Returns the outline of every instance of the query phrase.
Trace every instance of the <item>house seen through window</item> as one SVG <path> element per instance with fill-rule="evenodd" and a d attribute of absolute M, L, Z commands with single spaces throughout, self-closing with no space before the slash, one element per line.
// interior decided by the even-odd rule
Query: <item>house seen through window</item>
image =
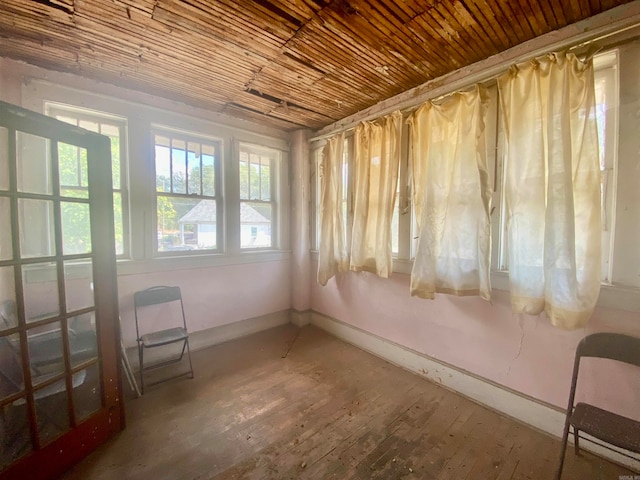
<path fill-rule="evenodd" d="M 276 169 L 281 155 L 280 151 L 260 146 L 240 143 L 239 150 L 239 168 L 241 248 L 265 248 L 275 246 L 275 209 L 274 181 Z"/>
<path fill-rule="evenodd" d="M 194 250 L 215 250 L 219 248 L 222 228 L 219 193 L 220 141 L 190 138 L 180 134 L 162 132 L 154 135 L 155 151 L 157 252 L 170 252 Z"/>

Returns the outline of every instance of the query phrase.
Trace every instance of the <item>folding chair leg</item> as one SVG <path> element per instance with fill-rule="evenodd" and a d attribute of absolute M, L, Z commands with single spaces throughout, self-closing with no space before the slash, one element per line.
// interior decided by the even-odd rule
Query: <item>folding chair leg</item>
<path fill-rule="evenodd" d="M 144 348 L 143 346 L 139 344 L 138 346 L 139 356 L 139 361 L 140 383 L 140 389 L 142 396 L 144 393 L 144 371 L 143 356 L 143 352 Z"/>
<path fill-rule="evenodd" d="M 578 455 L 580 454 L 579 447 L 579 430 L 575 428 L 573 429 L 574 437 L 574 450 L 576 455 Z"/>
<path fill-rule="evenodd" d="M 568 440 L 569 430 L 569 420 L 568 415 L 565 424 L 565 426 L 561 443 L 561 450 L 560 454 L 559 465 L 555 476 L 555 480 L 559 480 L 561 479 L 566 450 Z"/>
<path fill-rule="evenodd" d="M 190 368 L 191 378 L 194 378 L 194 375 L 193 370 L 191 357 L 189 344 L 189 340 L 188 337 L 185 341 L 186 349 L 187 347 L 187 352 L 189 363 Z"/>

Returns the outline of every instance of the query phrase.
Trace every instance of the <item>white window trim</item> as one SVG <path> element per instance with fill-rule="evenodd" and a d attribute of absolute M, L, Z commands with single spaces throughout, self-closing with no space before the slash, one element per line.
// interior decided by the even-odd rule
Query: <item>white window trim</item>
<path fill-rule="evenodd" d="M 130 241 L 128 258 L 117 259 L 118 275 L 142 274 L 162 271 L 280 261 L 290 258 L 289 221 L 290 196 L 289 175 L 289 134 L 266 127 L 262 129 L 249 123 L 255 130 L 244 129 L 235 125 L 246 123 L 231 118 L 229 125 L 206 119 L 217 115 L 176 103 L 173 111 L 125 100 L 132 93 L 125 89 L 114 89 L 122 93 L 121 99 L 86 89 L 101 86 L 78 78 L 79 89 L 37 78 L 29 78 L 22 86 L 22 101 L 23 107 L 43 113 L 45 102 L 91 110 L 127 120 L 127 132 Z M 213 253 L 209 250 L 202 250 L 200 254 L 175 256 L 154 256 L 154 244 L 158 244 L 154 228 L 155 204 L 155 173 L 153 153 L 152 127 L 160 117 L 162 121 L 161 128 L 207 138 L 219 138 L 223 140 L 222 154 L 223 164 L 222 197 L 225 204 L 225 237 L 222 251 Z M 283 154 L 278 179 L 278 244 L 271 248 L 240 250 L 238 237 L 237 248 L 232 248 L 229 241 L 232 225 L 229 220 L 233 214 L 228 207 L 230 202 L 239 207 L 238 176 L 232 165 L 237 162 L 234 156 L 234 142 L 242 142 L 280 150 Z"/>

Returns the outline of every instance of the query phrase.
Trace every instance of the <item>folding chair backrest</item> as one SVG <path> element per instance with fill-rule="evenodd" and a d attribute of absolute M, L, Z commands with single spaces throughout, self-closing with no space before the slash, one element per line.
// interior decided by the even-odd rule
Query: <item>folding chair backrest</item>
<path fill-rule="evenodd" d="M 597 333 L 585 337 L 580 343 L 576 351 L 576 364 L 581 357 L 594 357 L 615 360 L 633 365 L 640 366 L 640 338 L 617 333 Z"/>
<path fill-rule="evenodd" d="M 138 317 L 140 308 L 166 303 L 179 302 L 180 306 L 180 313 L 182 316 L 182 326 L 187 331 L 186 321 L 180 287 L 160 286 L 155 286 L 148 289 L 134 293 L 134 301 L 137 339 L 140 339 L 142 333 Z"/>
<path fill-rule="evenodd" d="M 156 286 L 158 287 L 152 287 L 146 290 L 137 292 L 134 295 L 134 302 L 136 307 L 140 307 L 176 301 L 182 301 L 180 287 Z"/>

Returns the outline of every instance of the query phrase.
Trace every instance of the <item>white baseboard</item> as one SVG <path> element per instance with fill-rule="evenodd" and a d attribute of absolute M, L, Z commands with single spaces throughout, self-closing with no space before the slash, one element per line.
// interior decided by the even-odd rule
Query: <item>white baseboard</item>
<path fill-rule="evenodd" d="M 290 310 L 285 310 L 276 312 L 194 332 L 189 332 L 189 344 L 192 352 L 265 330 L 289 323 L 291 322 L 290 314 Z M 168 348 L 145 349 L 145 366 L 148 360 L 150 363 L 163 361 L 175 354 L 175 349 Z M 127 348 L 127 355 L 131 363 L 131 366 L 134 371 L 139 371 L 138 351 L 136 346 Z"/>
<path fill-rule="evenodd" d="M 311 310 L 302 311 L 302 312 L 292 309 L 290 312 L 291 323 L 299 327 L 302 327 L 311 323 Z"/>
<path fill-rule="evenodd" d="M 450 365 L 388 340 L 320 313 L 311 311 L 311 324 L 316 326 L 347 342 L 379 357 L 389 362 L 435 382 L 487 407 L 556 437 L 562 437 L 565 417 L 564 412 L 559 409 Z M 640 463 L 611 451 L 588 442 L 582 442 L 581 447 L 594 453 L 640 472 Z"/>

